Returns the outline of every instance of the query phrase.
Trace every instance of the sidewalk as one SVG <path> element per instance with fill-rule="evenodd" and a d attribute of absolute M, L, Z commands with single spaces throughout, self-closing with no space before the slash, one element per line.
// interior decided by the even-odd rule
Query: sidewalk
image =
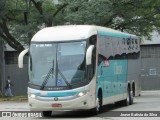
<path fill-rule="evenodd" d="M 0 102 L 3 101 L 21 101 L 28 100 L 27 96 L 14 96 L 12 97 L 0 97 Z"/>
<path fill-rule="evenodd" d="M 153 92 L 159 92 L 160 94 L 160 90 L 147 90 L 143 91 L 140 91 L 144 93 L 148 92 L 152 93 Z"/>

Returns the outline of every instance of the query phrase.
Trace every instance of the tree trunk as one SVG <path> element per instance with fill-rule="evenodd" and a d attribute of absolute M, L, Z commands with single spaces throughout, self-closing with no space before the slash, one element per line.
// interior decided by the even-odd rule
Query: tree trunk
<path fill-rule="evenodd" d="M 2 23 L 0 23 L 0 27 L 1 29 L 0 33 L 0 37 L 4 39 L 3 40 L 11 46 L 11 47 L 19 52 L 21 52 L 23 49 L 24 51 L 24 49 L 23 45 L 14 38 L 10 33 L 5 20 L 4 18 L 2 21 Z"/>

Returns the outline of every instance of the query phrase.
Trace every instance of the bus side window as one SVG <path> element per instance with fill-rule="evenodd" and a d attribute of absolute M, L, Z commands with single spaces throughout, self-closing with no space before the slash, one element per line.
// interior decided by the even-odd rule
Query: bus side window
<path fill-rule="evenodd" d="M 131 50 L 131 39 L 128 38 L 127 41 L 128 50 Z"/>

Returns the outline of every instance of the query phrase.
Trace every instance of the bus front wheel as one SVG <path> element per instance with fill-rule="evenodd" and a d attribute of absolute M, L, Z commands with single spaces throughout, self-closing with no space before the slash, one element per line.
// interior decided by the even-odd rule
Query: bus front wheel
<path fill-rule="evenodd" d="M 43 111 L 43 116 L 46 117 L 50 117 L 52 115 L 52 111 Z"/>
<path fill-rule="evenodd" d="M 102 94 L 103 93 L 99 92 L 97 97 L 96 100 L 96 106 L 93 110 L 94 114 L 98 114 L 98 113 L 102 112 Z"/>

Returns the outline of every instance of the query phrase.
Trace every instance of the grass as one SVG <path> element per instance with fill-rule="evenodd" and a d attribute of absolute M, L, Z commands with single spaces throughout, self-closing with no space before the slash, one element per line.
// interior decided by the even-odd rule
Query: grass
<path fill-rule="evenodd" d="M 27 96 L 14 96 L 12 97 L 0 97 L 0 102 L 3 101 L 21 101 L 28 100 Z"/>

